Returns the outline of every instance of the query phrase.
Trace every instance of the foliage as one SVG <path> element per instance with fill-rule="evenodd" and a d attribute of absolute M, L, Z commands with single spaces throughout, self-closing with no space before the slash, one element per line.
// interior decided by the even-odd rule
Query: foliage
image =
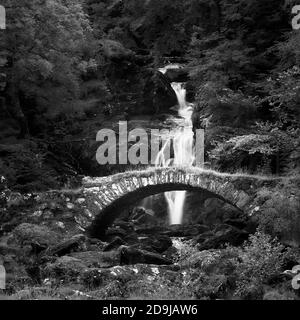
<path fill-rule="evenodd" d="M 249 57 L 252 50 L 251 48 L 243 48 L 241 41 L 239 39 L 231 40 L 227 40 L 219 34 L 215 33 L 203 39 L 196 33 L 194 33 L 191 43 L 190 56 L 191 61 L 190 65 L 191 69 L 191 76 L 194 81 L 196 86 L 202 85 L 204 81 L 211 81 L 215 83 L 220 87 L 238 88 L 252 70 L 249 70 L 251 61 Z"/>
<path fill-rule="evenodd" d="M 264 173 L 270 173 L 271 169 L 270 163 L 277 150 L 277 141 L 272 137 L 268 135 L 250 134 L 251 135 L 237 136 L 224 142 L 218 142 L 215 148 L 210 153 L 210 158 L 214 166 L 222 170 L 229 168 L 234 172 L 242 168 L 251 173 L 259 172 Z"/>
<path fill-rule="evenodd" d="M 296 186 L 291 183 L 283 183 L 272 189 L 268 189 L 264 188 L 258 191 L 254 204 L 252 205 L 258 209 L 255 215 L 262 229 L 266 232 L 281 239 L 291 243 L 299 241 L 300 220 L 299 217 L 299 193 Z"/>
<path fill-rule="evenodd" d="M 300 101 L 300 69 L 297 65 L 284 71 L 278 73 L 274 76 L 268 78 L 265 82 L 261 84 L 266 95 L 259 102 L 261 105 L 267 102 L 270 107 L 274 117 L 277 122 L 277 126 L 285 129 L 292 126 L 299 126 L 300 113 L 299 109 Z"/>
<path fill-rule="evenodd" d="M 43 146 L 39 146 L 33 142 L 30 142 L 25 145 L 18 144 L 7 147 L 2 145 L 0 147 L 3 153 L 7 155 L 1 159 L 0 162 L 1 171 L 7 180 L 8 186 L 13 187 L 18 190 L 26 192 L 34 190 L 44 190 L 48 188 L 53 188 L 58 186 L 59 182 L 59 178 L 55 169 L 49 166 L 49 158 L 50 154 Z"/>
<path fill-rule="evenodd" d="M 219 20 L 214 29 L 207 30 L 205 20 L 197 26 L 192 38 L 189 56 L 192 68 L 191 75 L 197 86 L 201 85 L 205 81 L 210 80 L 215 82 L 222 86 L 226 86 L 232 89 L 242 88 L 249 84 L 249 80 L 254 79 L 260 73 L 271 69 L 270 59 L 274 61 L 274 56 L 270 55 L 267 49 L 271 47 L 281 35 L 275 31 L 285 26 L 285 12 L 279 3 L 274 4 L 271 0 L 255 1 L 239 1 L 225 0 L 223 1 L 216 1 Z M 217 10 L 211 7 L 210 13 L 211 15 Z"/>
<path fill-rule="evenodd" d="M 196 107 L 194 115 L 194 121 L 199 123 L 200 127 L 208 129 L 218 126 L 229 126 L 235 128 L 247 128 L 254 121 L 256 114 L 256 104 L 253 98 L 245 95 L 240 91 L 235 91 L 225 88 L 218 88 L 218 84 L 214 82 L 207 82 L 199 87 L 196 96 Z"/>
<path fill-rule="evenodd" d="M 298 66 L 299 68 L 300 62 L 300 35 L 298 31 L 293 31 L 288 33 L 287 32 L 285 41 L 278 43 L 278 44 L 274 49 L 278 51 L 278 55 L 280 56 L 281 60 L 281 65 L 283 69 L 289 68 L 293 66 Z"/>
<path fill-rule="evenodd" d="M 87 16 L 83 11 L 80 0 L 73 1 L 67 0 L 31 0 L 14 1 L 4 1 L 3 5 L 7 7 L 8 23 L 5 41 L 10 65 L 8 77 L 26 97 L 35 97 L 41 105 L 49 107 L 58 102 L 63 104 L 79 95 L 79 89 L 80 75 L 88 71 L 89 67 L 94 65 L 93 57 L 83 54 L 90 37 L 91 29 Z"/>
<path fill-rule="evenodd" d="M 127 284 L 127 291 L 129 295 L 129 299 L 137 299 L 146 300 L 144 299 L 153 300 L 163 300 L 167 299 L 178 300 L 182 300 L 193 299 L 194 297 L 190 287 L 190 283 L 188 279 L 181 279 L 180 275 L 172 279 L 168 279 L 163 276 L 158 275 L 154 277 L 145 276 L 138 282 L 135 281 L 131 283 Z"/>
<path fill-rule="evenodd" d="M 183 240 L 179 238 L 173 240 L 173 244 L 174 246 L 177 250 L 177 254 L 175 259 L 178 264 L 180 265 L 180 264 L 188 259 L 189 259 L 195 254 L 199 252 L 197 243 L 196 243 L 192 240 Z"/>
<path fill-rule="evenodd" d="M 282 271 L 283 262 L 287 253 L 284 250 L 284 246 L 279 243 L 276 239 L 272 239 L 272 237 L 258 230 L 255 234 L 250 236 L 249 242 L 245 243 L 244 248 L 237 248 L 240 261 L 237 262 L 237 266 L 236 273 L 238 277 L 236 284 L 237 285 L 235 295 L 245 298 L 253 298 L 252 293 L 260 294 L 259 288 L 269 279 Z"/>

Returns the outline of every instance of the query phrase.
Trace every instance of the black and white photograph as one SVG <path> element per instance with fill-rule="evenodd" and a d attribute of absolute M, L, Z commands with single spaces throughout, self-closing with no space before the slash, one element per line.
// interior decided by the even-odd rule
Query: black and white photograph
<path fill-rule="evenodd" d="M 0 0 L 0 294 L 1 306 L 17 300 L 60 301 L 97 301 L 97 320 L 107 317 L 180 316 L 200 316 L 202 303 L 208 300 L 262 301 L 269 300 L 300 301 L 300 0 Z M 142 310 L 138 305 L 147 301 Z"/>

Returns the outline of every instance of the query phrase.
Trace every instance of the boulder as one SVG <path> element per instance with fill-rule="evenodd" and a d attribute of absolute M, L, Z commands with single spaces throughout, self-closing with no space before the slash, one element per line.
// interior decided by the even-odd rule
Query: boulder
<path fill-rule="evenodd" d="M 154 216 L 154 212 L 151 210 L 147 210 L 141 207 L 136 207 L 138 208 L 135 208 L 132 214 L 131 218 L 135 225 L 156 225 L 157 221 L 155 217 Z"/>
<path fill-rule="evenodd" d="M 165 75 L 169 80 L 171 83 L 174 82 L 187 82 L 189 79 L 189 72 L 187 68 L 180 68 L 174 69 L 176 68 L 171 68 L 166 71 Z"/>
<path fill-rule="evenodd" d="M 54 278 L 57 280 L 63 279 L 66 280 L 74 280 L 87 269 L 87 265 L 80 259 L 78 259 L 74 257 L 68 256 L 65 256 L 58 258 L 55 262 L 51 263 L 47 263 L 45 267 L 41 270 L 41 276 L 44 278 Z"/>
<path fill-rule="evenodd" d="M 172 241 L 170 237 L 163 235 L 159 235 L 155 236 L 145 237 L 140 237 L 139 240 L 139 247 L 142 249 L 153 252 L 162 253 L 172 246 Z"/>
<path fill-rule="evenodd" d="M 81 277 L 83 283 L 89 287 L 94 287 L 104 286 L 110 283 L 115 281 L 119 281 L 124 284 L 130 281 L 136 281 L 137 279 L 141 279 L 145 276 L 155 277 L 159 275 L 167 276 L 169 279 L 171 276 L 176 277 L 179 270 L 179 266 L 167 265 L 160 265 L 162 266 L 143 264 L 138 264 L 134 265 L 129 265 L 117 266 L 110 268 L 102 269 L 104 268 L 92 268 L 85 270 Z"/>
<path fill-rule="evenodd" d="M 118 237 L 115 237 L 106 247 L 105 245 L 104 251 L 111 251 L 117 249 L 121 246 L 126 244 L 126 242 L 121 238 L 117 236 Z"/>
<path fill-rule="evenodd" d="M 228 225 L 221 225 L 213 231 L 213 236 L 211 233 L 203 234 L 195 238 L 199 244 L 199 250 L 203 250 L 216 249 L 220 248 L 226 244 L 231 244 L 229 245 L 237 246 L 241 245 L 244 241 L 248 239 L 249 233 L 232 226 Z"/>
<path fill-rule="evenodd" d="M 53 256 L 61 256 L 66 255 L 72 252 L 77 251 L 84 250 L 85 246 L 86 236 L 82 234 L 79 234 L 74 236 L 70 239 L 63 241 L 56 245 L 52 246 L 47 249 L 46 254 Z"/>
<path fill-rule="evenodd" d="M 200 251 L 195 253 L 188 257 L 184 260 L 180 262 L 180 268 L 187 268 L 198 269 L 207 274 L 220 274 L 231 275 L 235 268 L 235 262 L 236 256 L 230 255 L 227 251 L 221 250 L 206 250 Z"/>
<path fill-rule="evenodd" d="M 145 83 L 142 94 L 143 96 L 142 100 L 144 108 L 143 107 L 143 112 L 154 114 L 153 113 L 169 112 L 170 114 L 170 109 L 178 104 L 177 98 L 175 93 L 168 79 L 161 72 L 152 70 L 144 74 Z"/>
<path fill-rule="evenodd" d="M 29 244 L 33 246 L 37 246 L 43 248 L 47 248 L 48 246 L 55 245 L 61 240 L 62 236 L 55 232 L 51 231 L 48 227 L 26 223 L 22 223 L 22 224 L 15 228 L 13 232 L 14 238 L 18 244 L 22 245 Z"/>
<path fill-rule="evenodd" d="M 115 237 L 124 238 L 128 235 L 128 232 L 120 227 L 118 226 L 114 226 L 116 227 L 112 227 L 108 228 L 108 229 L 105 234 L 105 240 L 109 242 L 113 240 Z"/>
<path fill-rule="evenodd" d="M 114 221 L 114 226 L 118 228 L 120 228 L 126 231 L 127 232 L 133 232 L 134 230 L 134 224 L 131 222 L 120 220 L 115 222 Z"/>
<path fill-rule="evenodd" d="M 213 198 L 209 198 L 205 200 L 203 207 L 199 216 L 199 220 L 206 225 L 213 226 L 224 223 L 232 224 L 234 226 L 241 228 L 245 228 L 249 222 L 249 217 L 245 214 L 236 208 L 229 204 L 219 199 Z"/>
<path fill-rule="evenodd" d="M 172 263 L 172 261 L 166 258 L 159 254 L 150 252 L 143 250 L 137 249 L 133 247 L 129 247 L 123 246 L 120 248 L 121 256 L 121 265 L 143 264 L 167 265 L 173 264 Z"/>
<path fill-rule="evenodd" d="M 162 234 L 167 234 L 165 233 L 166 229 L 164 226 L 137 226 L 137 229 L 136 227 L 135 232 L 139 235 L 145 235 Z"/>
<path fill-rule="evenodd" d="M 120 265 L 121 257 L 121 253 L 119 249 L 118 251 L 100 252 L 95 251 L 77 252 L 70 254 L 71 257 L 78 259 L 84 263 L 87 267 L 106 268 L 112 267 L 113 266 Z"/>
<path fill-rule="evenodd" d="M 134 278 L 136 274 L 135 269 L 129 266 L 117 266 L 110 268 L 106 269 L 98 268 L 92 268 L 85 270 L 81 277 L 82 282 L 89 287 L 97 287 L 106 285 L 111 282 L 116 280 L 118 281 L 122 281 L 122 283 L 126 282 Z"/>
<path fill-rule="evenodd" d="M 168 227 L 167 231 L 163 232 L 163 234 L 168 236 L 171 237 L 191 237 L 196 236 L 205 232 L 209 231 L 209 229 L 207 226 L 197 224 L 199 225 L 172 225 Z"/>

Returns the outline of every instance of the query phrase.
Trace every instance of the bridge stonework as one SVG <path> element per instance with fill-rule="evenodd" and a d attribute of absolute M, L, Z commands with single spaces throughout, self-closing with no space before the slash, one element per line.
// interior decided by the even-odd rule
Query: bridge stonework
<path fill-rule="evenodd" d="M 185 190 L 205 192 L 208 197 L 213 197 L 221 199 L 228 203 L 249 214 L 254 210 L 253 203 L 257 190 L 263 187 L 274 187 L 280 178 L 270 178 L 240 174 L 226 174 L 213 171 L 196 168 L 177 168 L 173 167 L 163 168 L 153 168 L 141 171 L 133 171 L 100 178 L 91 178 L 87 177 L 83 179 L 84 194 L 87 200 L 87 204 L 89 209 L 95 217 L 90 229 L 93 236 L 99 237 L 105 228 L 112 223 L 121 211 L 136 203 L 146 197 L 159 193 L 176 190 Z"/>

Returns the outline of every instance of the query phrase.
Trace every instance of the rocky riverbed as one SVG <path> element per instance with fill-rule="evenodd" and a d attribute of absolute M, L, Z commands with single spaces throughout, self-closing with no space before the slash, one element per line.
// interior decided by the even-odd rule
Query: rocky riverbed
<path fill-rule="evenodd" d="M 170 226 L 161 219 L 154 219 L 153 213 L 141 208 L 134 208 L 126 219 L 121 217 L 108 229 L 103 241 L 89 237 L 87 228 L 93 216 L 85 206 L 85 200 L 80 192 L 53 192 L 23 195 L 3 190 L 1 218 L 8 221 L 1 226 L 0 250 L 0 261 L 5 267 L 7 273 L 6 290 L 2 290 L 2 298 L 9 299 L 238 299 L 297 299 L 298 291 L 293 289 L 291 285 L 292 276 L 283 272 L 300 263 L 298 250 L 285 247 L 278 243 L 276 244 L 262 234 L 256 233 L 248 246 L 243 249 L 242 245 L 252 231 L 250 227 L 252 222 L 246 217 L 237 219 L 232 216 L 225 221 L 214 221 Z M 241 273 L 242 268 L 255 269 L 259 266 L 247 266 L 246 256 L 250 259 L 255 252 L 257 260 L 265 259 L 257 270 L 261 270 L 262 276 L 259 283 L 251 282 L 244 291 L 240 283 L 246 279 Z M 265 250 L 259 246 L 269 246 L 269 257 L 265 258 Z M 278 265 L 271 259 L 277 258 L 283 262 Z M 255 246 L 257 238 L 261 244 Z"/>

